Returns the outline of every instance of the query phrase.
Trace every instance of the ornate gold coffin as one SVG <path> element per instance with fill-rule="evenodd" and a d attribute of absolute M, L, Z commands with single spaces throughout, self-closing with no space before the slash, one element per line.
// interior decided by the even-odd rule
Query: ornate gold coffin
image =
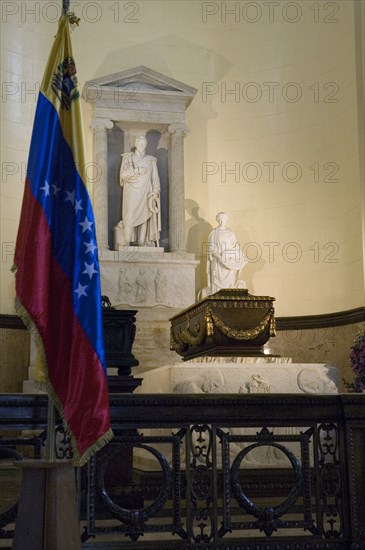
<path fill-rule="evenodd" d="M 271 336 L 275 336 L 275 323 L 273 302 L 275 298 L 264 296 L 258 296 L 250 295 L 247 289 L 224 289 L 203 299 L 171 318 L 171 350 L 175 350 L 185 360 L 201 356 L 254 356 L 263 354 L 263 346 Z"/>

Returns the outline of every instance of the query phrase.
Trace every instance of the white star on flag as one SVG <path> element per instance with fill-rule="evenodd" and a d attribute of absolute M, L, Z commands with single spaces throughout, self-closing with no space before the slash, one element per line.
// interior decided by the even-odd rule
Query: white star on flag
<path fill-rule="evenodd" d="M 55 184 L 52 184 L 53 191 L 53 195 L 57 195 L 57 193 L 62 189 Z"/>
<path fill-rule="evenodd" d="M 50 191 L 50 187 L 49 184 L 47 180 L 45 180 L 45 184 L 43 188 L 42 186 L 40 189 L 45 191 L 44 192 L 45 196 L 49 196 L 50 194 L 49 189 Z"/>
<path fill-rule="evenodd" d="M 88 243 L 84 242 L 85 247 L 86 245 L 86 249 L 85 253 L 89 253 L 89 252 L 94 255 L 94 253 L 97 248 L 97 247 L 94 242 L 95 241 L 91 241 Z"/>
<path fill-rule="evenodd" d="M 79 210 L 83 210 L 83 207 L 81 205 L 82 200 L 80 199 L 81 200 L 76 200 L 74 208 L 75 208 L 75 212 L 76 214 Z"/>
<path fill-rule="evenodd" d="M 73 206 L 75 203 L 75 190 L 71 191 L 73 192 L 66 191 L 67 195 L 67 199 L 66 197 L 65 202 L 70 201 L 72 204 Z"/>
<path fill-rule="evenodd" d="M 94 269 L 94 263 L 90 264 L 87 264 L 85 261 L 84 263 L 85 267 L 85 271 L 83 271 L 83 274 L 87 273 L 92 280 L 93 275 L 97 273 L 98 273 L 97 270 Z"/>
<path fill-rule="evenodd" d="M 83 233 L 88 230 L 92 231 L 91 230 L 91 226 L 93 225 L 93 222 L 88 220 L 87 216 L 86 216 L 83 222 L 79 222 L 79 226 L 80 224 L 83 228 Z"/>
<path fill-rule="evenodd" d="M 73 291 L 77 294 L 77 296 L 79 300 L 81 296 L 87 296 L 86 290 L 85 290 L 87 287 L 87 285 L 84 286 L 79 283 L 78 284 L 78 288 Z"/>

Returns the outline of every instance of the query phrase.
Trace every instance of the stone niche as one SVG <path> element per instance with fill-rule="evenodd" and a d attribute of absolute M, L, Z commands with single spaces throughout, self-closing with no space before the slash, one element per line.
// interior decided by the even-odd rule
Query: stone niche
<path fill-rule="evenodd" d="M 195 255 L 186 253 L 184 183 L 184 139 L 190 131 L 185 123 L 185 112 L 196 93 L 196 89 L 146 67 L 142 66 L 85 82 L 83 97 L 92 105 L 93 115 L 91 126 L 94 135 L 93 144 L 93 159 L 98 172 L 93 191 L 93 202 L 100 261 L 102 293 L 108 296 L 113 306 L 125 309 L 137 309 L 137 331 L 133 352 L 140 363 L 140 368 L 157 367 L 169 363 L 174 355 L 169 348 L 169 318 L 195 301 Z M 119 246 L 116 227 L 121 219 L 122 191 L 119 181 L 121 155 L 133 151 L 136 137 L 143 135 L 147 138 L 146 154 L 155 156 L 161 185 L 161 229 L 159 247 L 135 246 Z"/>

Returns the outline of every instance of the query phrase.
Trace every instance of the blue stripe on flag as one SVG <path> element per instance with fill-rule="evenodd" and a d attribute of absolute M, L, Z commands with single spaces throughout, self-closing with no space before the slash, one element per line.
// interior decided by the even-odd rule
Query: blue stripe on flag
<path fill-rule="evenodd" d="M 95 225 L 91 202 L 86 188 L 76 168 L 71 150 L 63 135 L 58 114 L 51 102 L 40 92 L 37 106 L 27 169 L 27 177 L 33 193 L 42 206 L 52 235 L 52 253 L 72 282 L 74 310 L 93 347 L 98 355 L 105 371 L 104 348 L 98 337 L 99 331 L 98 324 L 102 325 L 100 278 L 100 270 L 96 246 Z M 94 305 L 93 319 L 90 319 L 90 299 Z"/>

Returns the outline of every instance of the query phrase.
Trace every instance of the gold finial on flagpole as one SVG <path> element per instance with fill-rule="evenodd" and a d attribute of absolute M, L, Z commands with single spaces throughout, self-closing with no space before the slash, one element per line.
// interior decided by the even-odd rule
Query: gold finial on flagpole
<path fill-rule="evenodd" d="M 62 14 L 63 16 L 67 16 L 71 25 L 75 25 L 79 26 L 80 18 L 77 17 L 73 12 L 69 12 L 70 0 L 62 0 Z"/>
<path fill-rule="evenodd" d="M 69 19 L 71 26 L 74 25 L 79 26 L 80 18 L 77 17 L 74 13 L 70 12 L 67 15 Z"/>

